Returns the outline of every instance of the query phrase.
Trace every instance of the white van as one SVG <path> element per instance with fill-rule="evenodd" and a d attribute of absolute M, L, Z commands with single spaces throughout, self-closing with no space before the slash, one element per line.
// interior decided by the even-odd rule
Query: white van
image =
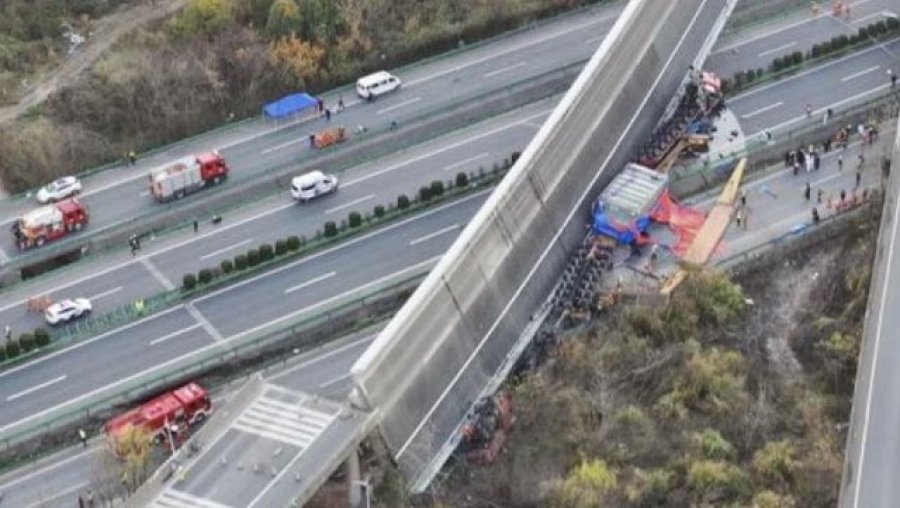
<path fill-rule="evenodd" d="M 380 71 L 373 74 L 358 79 L 356 86 L 357 94 L 362 98 L 367 100 L 375 98 L 383 94 L 399 89 L 401 85 L 400 79 L 385 71 Z"/>
<path fill-rule="evenodd" d="M 293 198 L 299 201 L 304 202 L 322 195 L 334 192 L 338 189 L 338 178 L 332 175 L 327 175 L 319 171 L 314 171 L 298 176 L 292 179 L 291 193 Z"/>

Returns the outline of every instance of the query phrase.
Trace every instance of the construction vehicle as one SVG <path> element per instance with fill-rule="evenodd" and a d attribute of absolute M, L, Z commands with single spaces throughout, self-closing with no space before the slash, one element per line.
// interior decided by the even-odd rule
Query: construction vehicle
<path fill-rule="evenodd" d="M 515 422 L 513 401 L 508 393 L 504 392 L 497 395 L 481 399 L 475 406 L 473 412 L 462 430 L 463 436 L 462 445 L 464 446 L 466 459 L 471 463 L 484 465 L 493 463 L 506 442 Z"/>
<path fill-rule="evenodd" d="M 345 128 L 343 127 L 334 127 L 332 128 L 327 128 L 319 131 L 314 134 L 314 139 L 313 143 L 316 148 L 325 148 L 334 144 L 341 143 L 348 139 Z"/>
<path fill-rule="evenodd" d="M 109 445 L 115 454 L 121 457 L 122 453 L 120 447 L 121 439 L 131 429 L 145 432 L 156 443 L 170 442 L 174 445 L 183 442 L 193 427 L 203 422 L 213 410 L 207 390 L 196 383 L 189 383 L 181 387 L 157 397 L 108 421 L 104 427 Z"/>
<path fill-rule="evenodd" d="M 229 168 L 224 159 L 216 150 L 199 155 L 187 157 L 174 162 L 166 166 L 152 169 L 149 176 L 150 182 L 150 192 L 158 201 L 163 202 L 175 199 L 179 199 L 190 193 L 210 185 L 218 184 L 228 177 Z"/>
<path fill-rule="evenodd" d="M 87 209 L 78 199 L 73 197 L 53 204 L 44 206 L 27 213 L 13 223 L 11 228 L 17 247 L 21 250 L 42 246 L 47 242 L 56 240 L 71 233 L 79 231 L 87 225 L 89 216 Z"/>

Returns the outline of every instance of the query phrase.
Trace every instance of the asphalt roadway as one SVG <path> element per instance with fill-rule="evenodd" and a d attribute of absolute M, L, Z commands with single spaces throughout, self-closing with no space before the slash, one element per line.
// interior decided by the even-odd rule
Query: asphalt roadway
<path fill-rule="evenodd" d="M 621 1 L 550 21 L 540 26 L 453 55 L 400 69 L 397 73 L 403 81 L 402 91 L 381 98 L 372 104 L 361 102 L 349 91 L 344 92 L 347 109 L 332 118 L 331 124 L 345 126 L 351 131 L 361 124 L 373 131 L 386 130 L 393 120 L 403 124 L 446 108 L 586 59 L 592 54 L 620 12 Z M 183 156 L 215 148 L 220 150 L 232 167 L 230 182 L 258 177 L 268 170 L 297 162 L 309 156 L 308 134 L 327 125 L 324 119 L 306 121 L 285 121 L 280 128 L 277 123 L 259 120 L 242 123 L 236 127 L 206 134 L 166 147 L 159 152 L 139 160 L 135 167 L 123 166 L 85 177 L 83 197 L 92 214 L 88 232 L 123 223 L 154 209 L 180 206 L 180 202 L 158 204 L 150 197 L 147 185 L 148 170 Z M 799 20 L 777 21 L 771 29 L 743 38 L 739 34 L 721 50 L 711 56 L 709 68 L 728 76 L 737 68 L 757 67 L 760 59 L 770 59 L 850 30 L 842 21 L 808 17 Z M 6 225 L 37 205 L 30 196 L 17 196 L 0 201 L 0 226 Z M 0 237 L 0 263 L 19 254 L 10 234 Z M 853 9 L 872 10 L 876 18 L 891 0 L 861 0 Z M 324 95 L 328 104 L 335 108 L 338 92 Z M 804 43 L 788 45 L 790 41 L 802 35 Z M 860 12 L 861 20 L 871 15 Z"/>

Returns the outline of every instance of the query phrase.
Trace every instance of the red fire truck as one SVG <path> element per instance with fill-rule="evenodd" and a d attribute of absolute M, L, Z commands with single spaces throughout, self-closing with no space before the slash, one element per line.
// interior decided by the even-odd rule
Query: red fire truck
<path fill-rule="evenodd" d="M 153 169 L 150 173 L 150 192 L 157 200 L 162 202 L 174 199 L 179 199 L 190 193 L 209 185 L 214 185 L 219 183 L 227 177 L 229 168 L 224 159 L 217 151 L 213 151 L 195 156 L 187 157 L 163 167 Z"/>
<path fill-rule="evenodd" d="M 13 223 L 12 230 L 17 247 L 21 250 L 43 246 L 46 242 L 58 239 L 70 233 L 81 230 L 88 222 L 89 215 L 85 206 L 76 198 L 70 198 L 65 200 L 30 211 Z"/>
<path fill-rule="evenodd" d="M 111 449 L 118 453 L 118 442 L 121 435 L 130 427 L 139 428 L 149 433 L 156 442 L 165 442 L 170 436 L 180 441 L 188 432 L 191 427 L 200 423 L 210 414 L 212 407 L 207 390 L 195 383 L 190 383 L 164 394 L 109 420 L 104 427 Z"/>

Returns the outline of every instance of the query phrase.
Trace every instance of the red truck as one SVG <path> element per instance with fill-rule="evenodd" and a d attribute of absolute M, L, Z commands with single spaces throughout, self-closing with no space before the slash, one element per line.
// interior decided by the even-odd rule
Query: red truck
<path fill-rule="evenodd" d="M 182 439 L 188 432 L 189 428 L 202 422 L 211 413 L 212 407 L 207 390 L 195 383 L 190 383 L 164 394 L 109 420 L 103 427 L 112 450 L 119 454 L 118 446 L 119 438 L 129 427 L 139 428 L 149 433 L 156 442 L 165 442 L 171 432 L 176 439 Z M 168 425 L 169 429 L 164 428 Z"/>
<path fill-rule="evenodd" d="M 168 165 L 151 170 L 149 177 L 150 181 L 150 192 L 158 201 L 163 202 L 175 199 L 179 199 L 190 193 L 209 185 L 215 185 L 227 178 L 229 168 L 224 159 L 217 151 L 213 151 L 194 156 L 183 158 Z"/>
<path fill-rule="evenodd" d="M 44 245 L 47 241 L 53 241 L 74 232 L 79 231 L 88 223 L 89 214 L 86 207 L 76 198 L 70 198 L 65 200 L 30 211 L 14 222 L 11 228 L 18 248 L 23 250 Z"/>

